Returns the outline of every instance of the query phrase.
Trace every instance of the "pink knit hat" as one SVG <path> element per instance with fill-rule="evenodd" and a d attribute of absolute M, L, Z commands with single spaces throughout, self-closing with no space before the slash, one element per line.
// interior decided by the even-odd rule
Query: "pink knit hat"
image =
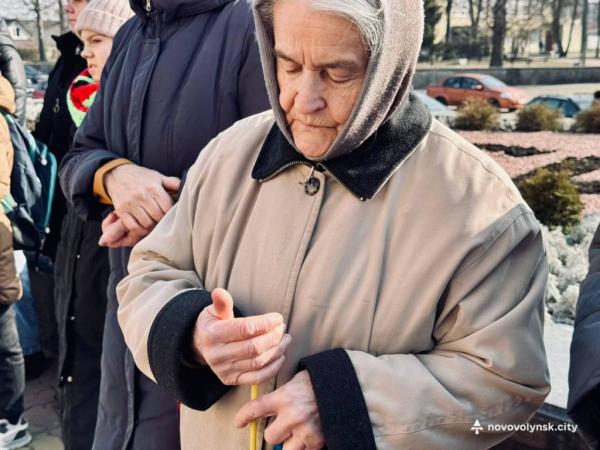
<path fill-rule="evenodd" d="M 126 21 L 134 15 L 129 5 L 129 0 L 93 0 L 82 10 L 75 26 L 75 33 L 81 38 L 81 31 L 85 30 L 94 31 L 98 33 L 112 38 Z"/>

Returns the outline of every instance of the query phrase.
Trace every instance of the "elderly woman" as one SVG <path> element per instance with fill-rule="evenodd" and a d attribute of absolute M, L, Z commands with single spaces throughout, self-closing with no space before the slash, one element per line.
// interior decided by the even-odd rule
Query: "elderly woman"
<path fill-rule="evenodd" d="M 181 402 L 181 440 L 184 449 L 244 449 L 249 438 L 245 425 L 258 418 L 258 449 L 284 443 L 284 450 L 315 449 L 488 448 L 510 435 L 491 426 L 525 423 L 543 402 L 550 389 L 541 329 L 547 268 L 539 225 L 507 175 L 491 159 L 432 118 L 410 89 L 422 37 L 423 3 L 413 0 L 259 0 L 254 6 L 263 66 L 273 110 L 242 120 L 213 140 L 203 151 L 190 173 L 182 197 L 149 237 L 135 247 L 129 265 L 130 275 L 119 285 L 119 320 L 139 368 Z M 250 384 L 260 384 L 260 399 L 250 402 Z"/>

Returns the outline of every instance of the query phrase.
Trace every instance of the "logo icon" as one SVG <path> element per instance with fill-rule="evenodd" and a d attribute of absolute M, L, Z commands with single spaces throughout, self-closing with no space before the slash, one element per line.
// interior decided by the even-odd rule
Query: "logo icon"
<path fill-rule="evenodd" d="M 474 424 L 475 425 L 471 427 L 471 430 L 475 431 L 475 434 L 478 435 L 480 431 L 483 431 L 483 428 L 480 423 L 479 420 L 476 420 Z"/>

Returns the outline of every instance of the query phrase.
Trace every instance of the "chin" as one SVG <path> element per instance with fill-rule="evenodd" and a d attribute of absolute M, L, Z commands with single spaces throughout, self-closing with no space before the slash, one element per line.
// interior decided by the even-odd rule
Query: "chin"
<path fill-rule="evenodd" d="M 321 157 L 327 153 L 333 142 L 333 140 L 328 138 L 323 139 L 323 136 L 313 135 L 305 136 L 309 133 L 297 133 L 296 135 L 292 133 L 297 149 L 305 156 L 311 158 L 316 158 Z"/>
<path fill-rule="evenodd" d="M 321 157 L 326 154 L 330 147 L 330 145 L 317 144 L 311 143 L 297 142 L 296 145 L 299 151 L 306 157 L 312 158 L 316 158 Z"/>

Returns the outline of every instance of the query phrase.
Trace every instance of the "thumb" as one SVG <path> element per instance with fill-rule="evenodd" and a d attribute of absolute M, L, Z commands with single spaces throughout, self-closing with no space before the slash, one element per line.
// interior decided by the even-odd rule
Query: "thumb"
<path fill-rule="evenodd" d="M 166 192 L 178 192 L 180 187 L 181 181 L 179 178 L 175 177 L 163 177 L 162 180 L 162 185 Z"/>
<path fill-rule="evenodd" d="M 234 318 L 233 307 L 233 301 L 232 297 L 229 292 L 224 289 L 218 288 L 213 290 L 211 296 L 213 303 L 214 309 L 217 316 L 220 320 L 228 320 Z"/>

